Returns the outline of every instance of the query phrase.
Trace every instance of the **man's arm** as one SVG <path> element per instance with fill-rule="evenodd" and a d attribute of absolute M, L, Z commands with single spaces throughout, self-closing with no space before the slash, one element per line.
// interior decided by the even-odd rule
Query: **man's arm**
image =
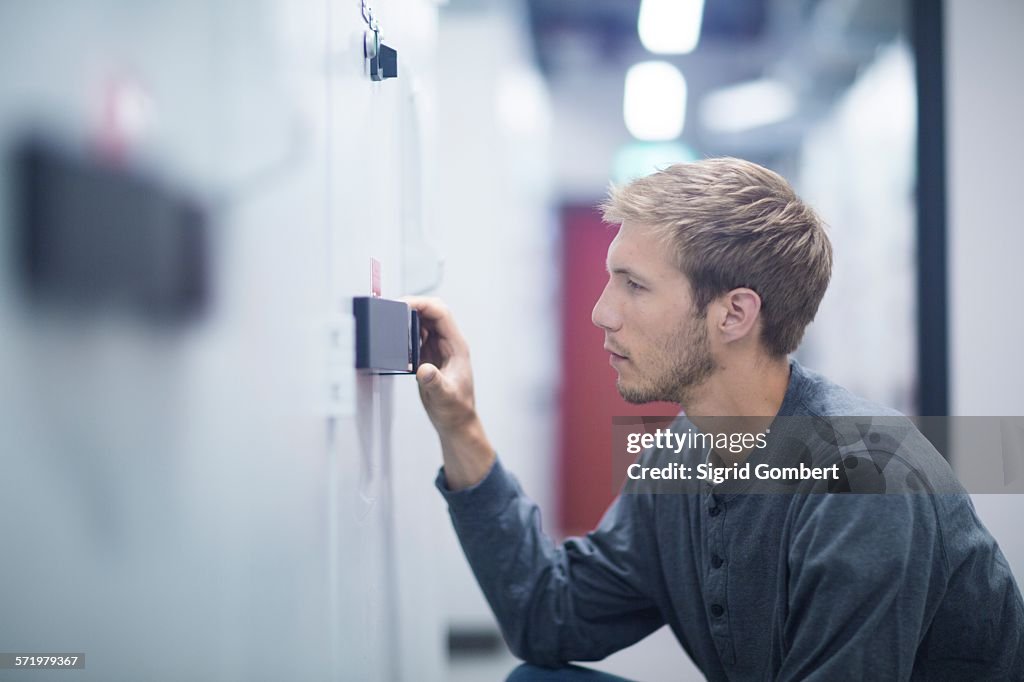
<path fill-rule="evenodd" d="M 810 494 L 796 519 L 789 551 L 788 610 L 785 621 L 782 664 L 777 680 L 909 680 L 919 645 L 929 625 L 946 582 L 946 566 L 938 524 L 930 496 L 920 493 L 866 495 L 850 494 Z"/>
<path fill-rule="evenodd" d="M 447 490 L 441 472 L 436 483 L 448 501 L 451 518 L 465 554 L 514 654 L 534 664 L 555 665 L 570 661 L 598 660 L 645 637 L 663 624 L 663 618 L 648 594 L 651 579 L 649 537 L 650 521 L 643 507 L 650 503 L 650 496 L 622 495 L 611 506 L 596 530 L 584 537 L 570 538 L 559 547 L 543 532 L 539 507 L 524 495 L 517 481 L 496 460 L 491 471 L 477 486 L 454 493 Z"/>
<path fill-rule="evenodd" d="M 643 516 L 651 498 L 631 495 L 620 497 L 607 512 L 598 529 L 583 538 L 573 538 L 557 547 L 542 530 L 539 510 L 497 460 L 475 410 L 469 349 L 446 307 L 436 299 L 409 298 L 405 300 L 421 314 L 422 364 L 417 373 L 421 400 L 439 436 L 444 464 L 436 483 L 448 501 L 451 516 L 465 554 L 514 654 L 533 663 L 553 665 L 572 660 L 597 660 L 646 636 L 664 622 L 648 593 L 652 552 L 651 519 Z"/>

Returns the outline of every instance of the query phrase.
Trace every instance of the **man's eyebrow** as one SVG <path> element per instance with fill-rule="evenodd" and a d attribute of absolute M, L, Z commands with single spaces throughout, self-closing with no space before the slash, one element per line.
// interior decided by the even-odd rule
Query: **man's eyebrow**
<path fill-rule="evenodd" d="M 606 271 L 612 274 L 620 274 L 639 280 L 645 280 L 645 278 L 629 268 L 628 267 L 620 266 L 611 269 L 606 262 Z"/>

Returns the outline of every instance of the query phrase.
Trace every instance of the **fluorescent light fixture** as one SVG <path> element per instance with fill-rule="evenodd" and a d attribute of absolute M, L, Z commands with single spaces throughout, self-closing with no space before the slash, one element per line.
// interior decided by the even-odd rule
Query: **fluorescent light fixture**
<path fill-rule="evenodd" d="M 664 141 L 674 139 L 681 134 L 685 122 L 687 87 L 682 73 L 674 66 L 666 62 L 651 61 L 636 64 L 628 70 L 625 81 L 623 110 L 626 127 L 636 139 L 652 141 Z"/>
<path fill-rule="evenodd" d="M 730 133 L 743 131 L 779 122 L 791 117 L 797 111 L 797 100 L 791 89 L 782 82 L 771 79 L 761 79 L 719 89 L 705 96 L 701 105 L 701 119 L 704 127 L 713 131 Z"/>
<path fill-rule="evenodd" d="M 642 0 L 638 17 L 638 31 L 643 47 L 656 54 L 685 54 L 694 50 L 699 40 L 703 14 L 704 0 Z"/>

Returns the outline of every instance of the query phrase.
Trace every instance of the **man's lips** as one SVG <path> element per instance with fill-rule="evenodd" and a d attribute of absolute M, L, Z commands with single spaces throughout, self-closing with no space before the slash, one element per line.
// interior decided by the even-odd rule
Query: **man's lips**
<path fill-rule="evenodd" d="M 624 360 L 628 359 L 628 357 L 622 354 L 617 352 L 607 345 L 605 345 L 603 349 L 610 353 L 613 359 L 617 359 Z"/>

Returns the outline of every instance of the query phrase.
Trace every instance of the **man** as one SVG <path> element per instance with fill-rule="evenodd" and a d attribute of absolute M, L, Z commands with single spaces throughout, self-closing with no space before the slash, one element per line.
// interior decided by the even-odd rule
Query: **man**
<path fill-rule="evenodd" d="M 467 557 L 514 653 L 534 665 L 517 671 L 518 680 L 573 661 L 599 660 L 667 624 L 709 680 L 1024 679 L 1024 602 L 1001 551 L 975 515 L 969 499 L 956 484 L 953 494 L 784 494 L 748 495 L 734 480 L 667 495 L 636 487 L 619 495 L 595 531 L 556 547 L 541 529 L 538 510 L 498 460 L 475 411 L 469 351 L 450 314 L 436 299 L 414 299 L 424 323 L 423 363 L 417 374 L 422 401 L 440 437 L 444 466 L 436 479 Z M 696 425 L 721 417 L 754 419 L 767 433 L 787 419 L 824 423 L 841 415 L 890 416 L 896 414 L 858 398 L 788 358 L 816 313 L 831 274 L 832 249 L 819 220 L 778 174 L 734 158 L 672 166 L 614 191 L 603 207 L 606 220 L 621 225 L 606 257 L 609 281 L 593 311 L 593 322 L 602 329 L 620 394 L 631 403 L 674 400 Z M 938 455 L 915 436 L 912 457 L 927 470 L 949 472 Z M 686 452 L 685 457 L 707 458 L 716 453 Z M 848 456 L 843 470 L 852 471 L 857 458 Z M 580 675 L 574 666 L 558 674 Z M 793 447 L 776 444 L 776 455 Z"/>

